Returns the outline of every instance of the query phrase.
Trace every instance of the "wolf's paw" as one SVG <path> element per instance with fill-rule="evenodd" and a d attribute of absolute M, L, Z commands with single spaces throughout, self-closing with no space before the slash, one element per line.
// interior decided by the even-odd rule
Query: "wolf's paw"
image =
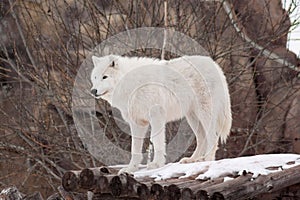
<path fill-rule="evenodd" d="M 182 158 L 179 162 L 182 164 L 187 163 L 191 163 L 204 161 L 204 158 L 201 157 L 201 158 L 196 159 L 192 157 L 186 157 Z"/>
<path fill-rule="evenodd" d="M 208 156 L 204 158 L 203 157 L 203 161 L 214 161 L 215 160 L 214 156 Z"/>
<path fill-rule="evenodd" d="M 159 168 L 164 166 L 164 162 L 158 163 L 160 162 L 151 162 L 147 164 L 147 168 L 148 170 L 153 169 Z"/>
<path fill-rule="evenodd" d="M 139 169 L 138 168 L 137 166 L 127 166 L 129 167 L 122 168 L 118 173 L 119 175 L 123 173 L 126 173 L 131 174 Z"/>
<path fill-rule="evenodd" d="M 194 159 L 193 159 L 189 157 L 186 157 L 182 158 L 179 162 L 182 164 L 186 163 L 190 163 L 195 162 Z"/>

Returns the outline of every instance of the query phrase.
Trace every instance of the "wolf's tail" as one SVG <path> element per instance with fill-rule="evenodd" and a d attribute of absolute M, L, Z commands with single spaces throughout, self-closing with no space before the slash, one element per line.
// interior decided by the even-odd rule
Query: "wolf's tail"
<path fill-rule="evenodd" d="M 232 125 L 232 115 L 231 113 L 230 102 L 229 105 L 226 105 L 224 111 L 221 113 L 219 113 L 217 124 L 217 132 L 219 136 L 222 143 L 225 143 L 228 136 L 229 136 L 231 127 Z"/>

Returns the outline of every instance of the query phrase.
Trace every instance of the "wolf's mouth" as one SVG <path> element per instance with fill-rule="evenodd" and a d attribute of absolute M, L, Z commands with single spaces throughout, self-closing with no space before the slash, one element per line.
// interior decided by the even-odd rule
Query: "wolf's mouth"
<path fill-rule="evenodd" d="M 100 94 L 94 94 L 96 93 L 92 94 L 93 97 L 98 99 L 102 97 L 100 96 L 102 96 L 108 93 L 108 91 L 107 91 L 103 92 L 103 93 L 99 95 Z"/>
<path fill-rule="evenodd" d="M 100 95 L 95 94 L 91 95 L 95 98 L 100 98 Z"/>
<path fill-rule="evenodd" d="M 101 93 L 102 94 L 97 94 L 97 89 L 95 92 L 93 89 L 91 93 L 94 98 L 98 99 L 102 98 L 100 97 L 105 95 L 110 91 L 108 90 L 107 90 Z"/>
<path fill-rule="evenodd" d="M 108 90 L 99 95 L 97 96 L 102 96 L 108 93 Z"/>

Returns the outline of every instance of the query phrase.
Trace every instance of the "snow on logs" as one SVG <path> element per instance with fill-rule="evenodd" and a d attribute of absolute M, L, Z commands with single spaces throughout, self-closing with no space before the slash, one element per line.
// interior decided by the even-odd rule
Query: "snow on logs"
<path fill-rule="evenodd" d="M 245 173 L 228 181 L 224 181 L 224 177 L 217 178 L 212 180 L 195 180 L 191 178 L 173 179 L 158 181 L 155 182 L 149 178 L 135 180 L 131 175 L 125 174 L 117 175 L 117 172 L 105 167 L 85 169 L 81 171 L 72 171 L 66 172 L 62 179 L 62 185 L 65 190 L 69 192 L 84 192 L 91 191 L 98 197 L 110 195 L 116 199 L 124 197 L 143 199 L 205 199 L 239 199 L 255 197 L 259 195 L 278 191 L 293 185 L 297 185 L 300 186 L 300 165 L 277 172 L 272 173 L 268 175 L 260 175 L 254 180 L 251 173 Z"/>

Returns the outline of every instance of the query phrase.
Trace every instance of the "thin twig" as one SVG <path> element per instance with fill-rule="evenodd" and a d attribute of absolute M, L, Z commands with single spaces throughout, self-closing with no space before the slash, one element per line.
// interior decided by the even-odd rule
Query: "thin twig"
<path fill-rule="evenodd" d="M 168 28 L 167 19 L 167 1 L 164 1 L 164 33 L 163 44 L 162 48 L 161 59 L 164 60 L 165 58 L 165 48 L 167 40 L 167 26 Z"/>
<path fill-rule="evenodd" d="M 33 67 L 37 70 L 37 68 L 36 64 L 28 47 L 25 37 L 23 33 L 23 31 L 20 24 L 15 12 L 13 8 L 14 6 L 11 0 L 9 0 L 10 8 L 12 16 L 13 17 L 17 27 L 19 33 L 25 48 L 27 54 L 30 60 Z"/>

